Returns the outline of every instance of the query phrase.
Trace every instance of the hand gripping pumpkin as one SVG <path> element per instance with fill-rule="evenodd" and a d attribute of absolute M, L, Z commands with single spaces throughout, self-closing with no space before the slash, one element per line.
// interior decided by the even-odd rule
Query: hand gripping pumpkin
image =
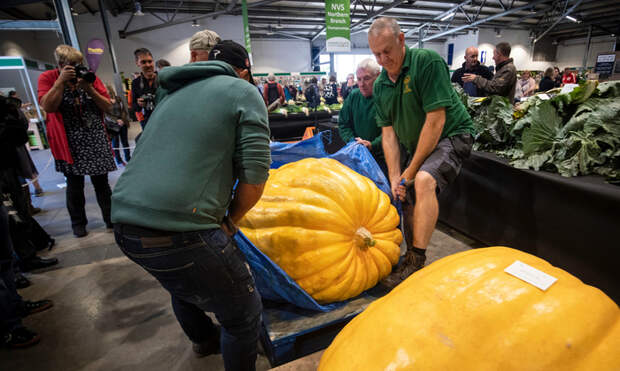
<path fill-rule="evenodd" d="M 390 293 L 373 303 L 342 330 L 322 356 L 318 371 L 375 370 L 445 370 L 474 371 L 498 370 L 505 371 L 564 370 L 603 371 L 620 370 L 620 310 L 613 301 L 597 288 L 583 284 L 579 279 L 539 258 L 517 250 L 503 247 L 493 247 L 468 251 L 446 257 L 413 274 Z M 558 279 L 545 292 L 503 271 L 518 260 Z"/>
<path fill-rule="evenodd" d="M 279 266 L 318 302 L 327 303 L 351 298 L 376 285 L 378 281 L 389 274 L 393 265 L 398 262 L 402 235 L 398 228 L 399 217 L 388 196 L 377 187 L 373 181 L 355 172 L 336 160 L 308 158 L 271 170 L 262 198 L 246 215 L 240 222 L 241 230 L 257 247 Z"/>

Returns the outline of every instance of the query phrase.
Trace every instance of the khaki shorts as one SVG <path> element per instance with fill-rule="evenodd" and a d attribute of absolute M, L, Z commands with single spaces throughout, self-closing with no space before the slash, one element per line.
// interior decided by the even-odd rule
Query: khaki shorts
<path fill-rule="evenodd" d="M 456 178 L 460 172 L 464 160 L 470 156 L 473 143 L 473 137 L 468 134 L 460 134 L 449 137 L 440 140 L 435 149 L 426 159 L 420 168 L 421 171 L 428 172 L 435 180 L 437 184 L 436 192 L 438 194 L 447 188 Z M 407 201 L 415 204 L 415 190 L 413 186 L 407 189 Z M 409 153 L 402 165 L 403 170 L 408 166 L 412 159 L 413 155 Z"/>

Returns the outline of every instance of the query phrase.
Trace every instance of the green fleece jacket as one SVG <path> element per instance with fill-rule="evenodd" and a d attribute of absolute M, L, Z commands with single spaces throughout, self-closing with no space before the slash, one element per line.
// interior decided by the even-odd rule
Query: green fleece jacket
<path fill-rule="evenodd" d="M 269 131 L 266 107 L 257 88 L 237 76 L 229 64 L 219 61 L 193 63 L 178 67 L 168 67 L 159 74 L 160 90 L 158 96 L 159 101 L 131 159 L 116 185 L 112 197 L 112 221 L 166 231 L 193 231 L 219 227 L 231 201 L 232 188 L 236 180 L 250 184 L 261 184 L 267 180 L 270 162 Z"/>

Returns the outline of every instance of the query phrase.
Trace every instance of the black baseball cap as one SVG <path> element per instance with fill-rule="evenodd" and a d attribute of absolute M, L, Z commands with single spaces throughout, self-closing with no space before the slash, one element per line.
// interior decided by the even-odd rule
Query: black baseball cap
<path fill-rule="evenodd" d="M 245 48 L 241 45 L 231 40 L 223 40 L 214 46 L 209 55 L 209 60 L 217 60 L 225 62 L 235 67 L 248 70 L 249 74 L 250 83 L 254 85 L 249 56 Z"/>

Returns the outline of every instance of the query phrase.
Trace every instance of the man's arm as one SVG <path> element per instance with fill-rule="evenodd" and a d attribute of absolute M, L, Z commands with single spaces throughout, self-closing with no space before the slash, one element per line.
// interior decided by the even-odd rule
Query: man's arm
<path fill-rule="evenodd" d="M 243 217 L 259 200 L 262 195 L 264 189 L 265 183 L 257 184 L 240 183 L 237 186 L 234 199 L 233 199 L 229 208 L 229 217 L 235 225 L 243 218 Z"/>
<path fill-rule="evenodd" d="M 266 108 L 256 88 L 247 86 L 245 93 L 238 100 L 239 104 L 236 108 L 239 112 L 239 121 L 237 125 L 234 161 L 235 176 L 239 179 L 237 191 L 229 209 L 229 217 L 235 224 L 251 209 L 260 198 L 268 175 L 270 162 L 269 131 Z"/>
<path fill-rule="evenodd" d="M 399 184 L 401 175 L 400 158 L 400 152 L 399 143 L 395 132 L 392 126 L 384 126 L 382 129 L 382 142 L 383 150 L 387 166 L 388 166 L 388 173 L 393 197 L 396 198 L 397 194 L 396 190 Z"/>
<path fill-rule="evenodd" d="M 509 71 L 505 71 L 505 73 L 497 74 L 494 78 L 490 80 L 486 79 L 482 76 L 476 75 L 473 81 L 477 87 L 482 89 L 488 94 L 506 95 L 509 92 L 512 82 L 508 75 Z"/>
<path fill-rule="evenodd" d="M 439 141 L 446 120 L 445 107 L 442 107 L 426 113 L 426 119 L 419 138 L 415 153 L 409 165 L 402 174 L 400 179 L 407 181 L 414 179 L 416 175 L 423 163 L 436 147 Z"/>

